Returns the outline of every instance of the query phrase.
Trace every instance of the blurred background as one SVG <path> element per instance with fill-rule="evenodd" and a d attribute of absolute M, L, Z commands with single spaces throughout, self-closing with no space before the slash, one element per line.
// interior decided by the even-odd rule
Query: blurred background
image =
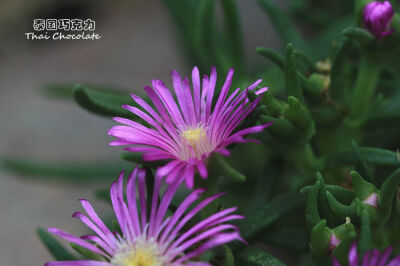
<path fill-rule="evenodd" d="M 162 79 L 170 85 L 170 71 L 175 69 L 186 75 L 190 72 L 192 66 L 187 64 L 180 46 L 177 41 L 177 33 L 172 19 L 165 4 L 160 0 L 111 1 L 41 0 L 28 1 L 16 0 L 2 0 L 0 4 L 0 117 L 1 121 L 0 154 L 1 158 L 23 158 L 56 164 L 71 162 L 70 168 L 94 162 L 104 162 L 118 168 L 122 163 L 120 159 L 120 149 L 109 147 L 107 131 L 113 124 L 111 119 L 95 116 L 82 109 L 73 101 L 47 94 L 44 86 L 54 84 L 82 84 L 107 85 L 129 91 L 139 91 L 143 85 L 150 84 L 152 78 Z M 77 220 L 70 218 L 73 212 L 80 209 L 77 198 L 86 198 L 91 200 L 99 213 L 111 213 L 108 205 L 94 198 L 93 191 L 108 186 L 115 176 L 84 183 L 63 182 L 55 178 L 34 178 L 34 174 L 11 174 L 5 171 L 0 171 L 0 264 L 6 266 L 41 265 L 52 258 L 40 242 L 35 232 L 38 227 L 58 227 L 77 234 L 84 232 L 85 227 Z M 279 47 L 280 43 L 267 18 L 255 1 L 238 0 L 244 38 L 244 43 L 247 60 L 252 62 L 252 66 L 265 64 L 266 60 L 255 53 L 255 46 Z M 34 18 L 91 18 L 96 21 L 96 33 L 101 35 L 101 40 L 26 40 L 25 33 L 31 31 Z M 286 0 L 273 1 L 281 7 L 286 8 Z"/>

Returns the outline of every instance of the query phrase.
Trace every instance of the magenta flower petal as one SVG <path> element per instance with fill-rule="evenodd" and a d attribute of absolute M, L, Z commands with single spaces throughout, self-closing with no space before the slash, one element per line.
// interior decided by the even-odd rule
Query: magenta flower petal
<path fill-rule="evenodd" d="M 194 265 L 211 265 L 206 262 L 197 261 L 199 255 L 212 248 L 236 240 L 243 241 L 239 234 L 237 226 L 225 223 L 227 222 L 245 217 L 233 214 L 236 208 L 222 210 L 211 216 L 184 230 L 195 215 L 211 202 L 222 195 L 222 193 L 213 196 L 196 203 L 201 197 L 203 189 L 195 189 L 185 198 L 172 215 L 167 216 L 167 210 L 181 182 L 176 182 L 170 185 L 164 193 L 159 197 L 162 183 L 162 179 L 156 178 L 150 206 L 147 198 L 145 173 L 143 169 L 136 168 L 129 177 L 126 187 L 126 198 L 124 194 L 123 177 L 123 171 L 118 180 L 111 185 L 110 194 L 114 211 L 122 233 L 112 232 L 107 228 L 88 201 L 84 200 L 80 201 L 87 215 L 77 212 L 73 216 L 79 219 L 96 234 L 77 237 L 56 228 L 48 228 L 49 232 L 98 254 L 103 258 L 99 261 L 88 260 L 47 262 L 45 265 L 51 266 L 63 265 L 92 266 L 104 266 L 153 265 L 172 266 Z"/>
<path fill-rule="evenodd" d="M 157 170 L 157 176 L 166 177 L 167 183 L 177 182 L 177 176 L 183 176 L 186 185 L 190 188 L 194 187 L 194 176 L 196 172 L 205 179 L 208 175 L 206 164 L 208 159 L 215 151 L 227 157 L 230 153 L 226 146 L 233 143 L 242 143 L 252 141 L 244 138 L 246 135 L 264 130 L 269 124 L 249 128 L 234 132 L 239 125 L 256 107 L 262 95 L 266 92 L 268 88 L 255 89 L 262 81 L 258 80 L 242 91 L 238 88 L 229 95 L 229 91 L 233 80 L 233 69 L 229 70 L 214 106 L 213 105 L 217 75 L 215 67 L 211 69 L 210 77 L 204 75 L 201 80 L 198 68 L 194 67 L 192 71 L 192 83 L 190 84 L 188 78 L 181 78 L 177 71 L 172 71 L 173 91 L 169 90 L 161 80 L 152 80 L 152 87 L 145 86 L 144 88 L 155 109 L 139 97 L 132 94 L 133 99 L 140 107 L 124 105 L 123 108 L 133 113 L 146 122 L 146 126 L 124 118 L 114 118 L 114 120 L 122 124 L 111 128 L 108 134 L 118 138 L 109 145 L 124 145 L 126 150 L 132 152 L 142 152 L 144 161 L 170 160 Z M 258 97 L 254 102 L 250 102 L 247 96 L 248 91 L 253 90 Z"/>
<path fill-rule="evenodd" d="M 389 1 L 379 2 L 381 1 L 373 1 L 365 6 L 363 16 L 363 20 L 364 28 L 368 29 L 368 30 L 378 38 L 389 35 L 394 31 L 390 28 L 394 13 L 393 9 Z"/>
<path fill-rule="evenodd" d="M 349 266 L 359 266 L 357 265 L 364 266 L 395 266 L 400 265 L 400 255 L 390 260 L 390 256 L 393 249 L 392 247 L 388 247 L 385 251 L 381 253 L 376 249 L 367 251 L 361 259 L 360 264 L 359 263 L 357 249 L 357 244 L 358 243 L 354 242 L 351 247 L 348 254 L 348 260 Z M 333 266 L 341 266 L 338 260 L 333 255 L 332 262 Z"/>

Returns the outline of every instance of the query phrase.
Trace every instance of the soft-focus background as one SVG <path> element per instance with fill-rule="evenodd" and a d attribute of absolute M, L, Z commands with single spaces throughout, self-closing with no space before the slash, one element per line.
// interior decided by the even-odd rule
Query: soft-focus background
<path fill-rule="evenodd" d="M 107 1 L 38 0 L 32 1 L 6 0 L 0 2 L 0 115 L 1 122 L 0 139 L 0 156 L 5 157 L 33 158 L 54 163 L 72 160 L 82 162 L 106 161 L 119 162 L 120 149 L 108 147 L 107 129 L 113 124 L 111 120 L 93 115 L 77 107 L 75 102 L 47 97 L 43 90 L 43 85 L 57 83 L 109 84 L 131 90 L 139 90 L 144 85 L 149 84 L 152 78 L 160 78 L 170 83 L 169 72 L 175 69 L 187 75 L 191 68 L 184 61 L 184 56 L 177 42 L 175 27 L 166 7 L 161 0 Z M 48 179 L 36 179 L 29 175 L 18 175 L 0 171 L 0 266 L 42 265 L 51 258 L 37 237 L 35 231 L 37 227 L 55 226 L 77 234 L 83 232 L 84 226 L 70 217 L 72 213 L 80 208 L 76 199 L 84 197 L 93 200 L 99 212 L 110 212 L 108 206 L 99 200 L 94 200 L 93 191 L 110 183 L 104 180 L 85 184 L 77 184 Z M 40 41 L 26 40 L 24 33 L 31 32 L 34 18 L 93 18 L 96 22 L 96 32 L 103 37 L 98 41 L 56 41 L 52 40 Z M 266 17 L 254 1 L 239 0 L 239 9 L 242 22 L 247 58 L 254 65 L 265 62 L 254 50 L 259 45 L 277 47 L 279 43 Z M 287 1 L 277 0 L 281 7 Z"/>

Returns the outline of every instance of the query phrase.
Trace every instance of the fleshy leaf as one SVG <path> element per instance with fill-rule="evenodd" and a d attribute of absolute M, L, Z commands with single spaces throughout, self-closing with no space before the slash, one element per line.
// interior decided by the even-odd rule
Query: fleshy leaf
<path fill-rule="evenodd" d="M 352 40 L 347 38 L 339 45 L 339 46 L 333 56 L 332 63 L 330 90 L 329 91 L 330 95 L 334 100 L 338 100 L 343 101 L 344 95 L 346 92 L 345 82 L 344 72 L 347 56 L 352 46 Z"/>
<path fill-rule="evenodd" d="M 250 241 L 258 236 L 262 232 L 274 223 L 282 216 L 300 205 L 304 204 L 305 196 L 299 192 L 295 191 L 296 192 L 290 192 L 279 196 L 267 203 L 257 211 L 255 212 L 245 220 L 238 222 L 241 234 L 241 235 L 246 241 Z M 231 247 L 234 252 L 241 244 L 237 243 L 233 243 Z"/>
<path fill-rule="evenodd" d="M 308 232 L 301 230 L 293 228 L 282 228 L 266 233 L 256 240 L 261 242 L 293 251 L 298 252 L 306 252 L 309 247 L 309 236 Z"/>
<path fill-rule="evenodd" d="M 342 31 L 343 35 L 356 41 L 362 45 L 365 45 L 370 43 L 374 41 L 375 39 L 375 37 L 368 31 L 364 29 L 356 27 L 349 27 L 347 28 Z"/>
<path fill-rule="evenodd" d="M 275 257 L 255 247 L 248 247 L 242 251 L 237 255 L 236 260 L 238 265 L 255 266 L 283 266 L 287 265 L 285 264 Z"/>
<path fill-rule="evenodd" d="M 280 68 L 283 70 L 284 68 L 284 56 L 278 52 L 270 48 L 264 47 L 257 47 L 256 50 L 257 53 L 264 56 L 269 59 L 273 62 Z M 267 94 L 269 94 L 268 92 Z"/>
<path fill-rule="evenodd" d="M 46 247 L 54 258 L 61 261 L 68 260 L 75 260 L 77 259 L 49 233 L 44 229 L 38 227 L 37 232 L 37 233 L 39 237 L 42 242 Z"/>
<path fill-rule="evenodd" d="M 122 105 L 128 104 L 130 105 L 134 105 L 134 102 L 131 98 L 128 93 L 125 94 L 123 93 L 107 91 L 103 91 L 86 88 L 79 85 L 76 85 L 73 91 L 73 96 L 76 102 L 83 108 L 91 112 L 99 115 L 108 116 L 115 116 L 128 118 L 133 119 L 138 119 L 138 117 L 132 113 L 122 108 Z"/>
<path fill-rule="evenodd" d="M 378 148 L 366 147 L 360 147 L 359 150 L 363 157 L 366 163 L 380 165 L 391 166 L 395 166 L 400 167 L 400 163 L 397 157 L 395 152 Z M 350 148 L 346 150 L 326 155 L 322 159 L 320 163 L 320 170 L 324 169 L 325 170 L 331 169 L 342 166 L 351 165 L 354 163 L 354 157 L 353 152 Z"/>
<path fill-rule="evenodd" d="M 8 171 L 28 176 L 32 176 L 45 178 L 56 179 L 56 178 L 68 181 L 80 182 L 85 181 L 99 181 L 100 179 L 107 180 L 113 180 L 124 167 L 121 163 L 103 162 L 91 163 L 85 164 L 81 162 L 55 163 L 43 162 L 24 159 L 10 158 L 3 158 L 1 162 L 1 168 L 2 168 Z"/>
<path fill-rule="evenodd" d="M 80 254 L 86 259 L 93 260 L 101 260 L 102 258 L 102 257 L 95 253 L 83 247 L 73 243 L 70 243 L 71 247 Z"/>
<path fill-rule="evenodd" d="M 297 67 L 296 64 L 294 56 L 294 50 L 293 46 L 290 42 L 286 48 L 286 52 L 284 64 L 284 68 L 285 84 L 288 97 L 289 96 L 293 96 L 295 97 L 303 103 L 304 103 L 304 98 Z"/>

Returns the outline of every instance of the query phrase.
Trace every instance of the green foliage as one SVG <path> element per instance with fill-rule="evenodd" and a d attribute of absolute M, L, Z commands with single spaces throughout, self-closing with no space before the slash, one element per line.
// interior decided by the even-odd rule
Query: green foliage
<path fill-rule="evenodd" d="M 46 247 L 48 250 L 56 260 L 64 261 L 65 260 L 74 260 L 78 259 L 74 256 L 64 247 L 49 233 L 44 229 L 40 228 L 36 231 L 39 237 L 42 242 Z"/>
<path fill-rule="evenodd" d="M 75 182 L 107 180 L 112 180 L 116 178 L 121 170 L 128 166 L 127 164 L 109 162 L 99 163 L 100 162 L 92 163 L 73 162 L 63 163 L 56 163 L 52 164 L 48 162 L 33 160 L 13 158 L 3 158 L 1 162 L 1 168 L 5 170 L 21 174 L 27 177 L 34 176 L 51 179 L 56 179 Z"/>
<path fill-rule="evenodd" d="M 132 105 L 134 102 L 128 94 L 112 92 L 110 91 L 102 91 L 86 88 L 79 85 L 76 85 L 73 90 L 73 95 L 74 99 L 80 106 L 88 111 L 99 115 L 108 116 L 115 116 L 124 117 L 132 119 L 136 119 L 137 116 L 126 110 L 121 107 L 124 105 Z"/>
<path fill-rule="evenodd" d="M 267 253 L 255 247 L 249 247 L 240 252 L 237 256 L 238 265 L 259 266 L 285 266 L 285 264 L 278 259 Z"/>
<path fill-rule="evenodd" d="M 222 208 L 232 205 L 240 206 L 239 211 L 246 214 L 247 218 L 237 223 L 242 237 L 248 242 L 248 246 L 237 242 L 224 246 L 224 252 L 209 255 L 212 262 L 220 265 L 286 265 L 266 251 L 265 245 L 277 248 L 278 257 L 292 257 L 295 252 L 300 265 L 329 265 L 333 253 L 341 263 L 346 263 L 350 245 L 357 238 L 360 255 L 373 248 L 382 248 L 392 244 L 399 251 L 399 241 L 392 236 L 399 233 L 400 218 L 400 205 L 396 196 L 400 180 L 400 157 L 398 151 L 400 128 L 400 49 L 400 14 L 395 15 L 392 26 L 396 30 L 392 35 L 379 39 L 362 27 L 362 10 L 370 0 L 346 1 L 294 0 L 289 2 L 288 9 L 282 10 L 273 0 L 258 0 L 259 7 L 271 22 L 282 44 L 280 48 L 258 47 L 254 51 L 267 59 L 257 66 L 245 58 L 238 4 L 235 0 L 163 0 L 177 26 L 178 35 L 190 66 L 197 65 L 204 72 L 215 64 L 220 78 L 232 66 L 236 72 L 234 86 L 247 84 L 250 79 L 262 77 L 265 85 L 271 87 L 269 92 L 264 94 L 258 107 L 239 128 L 273 122 L 271 126 L 256 136 L 263 142 L 257 146 L 231 145 L 232 151 L 240 154 L 227 159 L 220 155 L 213 155 L 207 160 L 208 180 L 196 178 L 195 185 L 208 188 L 205 196 L 228 190 L 227 195 L 207 206 L 199 216 L 207 216 Z M 123 167 L 132 168 L 132 164 L 147 168 L 149 189 L 148 196 L 152 193 L 153 172 L 167 161 L 145 162 L 141 153 L 123 152 L 120 157 L 129 164 L 103 163 L 67 163 L 53 164 L 10 158 L 2 159 L 2 169 L 33 176 L 76 181 L 92 181 L 102 179 L 114 179 Z M 123 105 L 137 106 L 127 93 L 105 87 L 62 84 L 52 84 L 44 88 L 45 95 L 55 98 L 73 98 L 80 107 L 92 113 L 108 117 L 116 116 L 139 120 L 134 114 L 124 109 Z M 39 229 L 38 234 L 55 259 L 62 260 L 75 258 L 44 230 Z M 85 258 L 98 259 L 94 254 L 76 245 L 71 246 Z M 108 188 L 94 192 L 97 198 L 110 202 Z M 329 241 L 335 236 L 341 243 L 332 248 Z M 115 220 L 109 223 L 115 231 L 120 232 L 119 224 Z M 249 92 L 249 100 L 253 102 L 257 95 Z M 302 34 L 303 25 L 307 26 L 307 35 Z M 222 87 L 217 83 L 216 93 Z"/>

